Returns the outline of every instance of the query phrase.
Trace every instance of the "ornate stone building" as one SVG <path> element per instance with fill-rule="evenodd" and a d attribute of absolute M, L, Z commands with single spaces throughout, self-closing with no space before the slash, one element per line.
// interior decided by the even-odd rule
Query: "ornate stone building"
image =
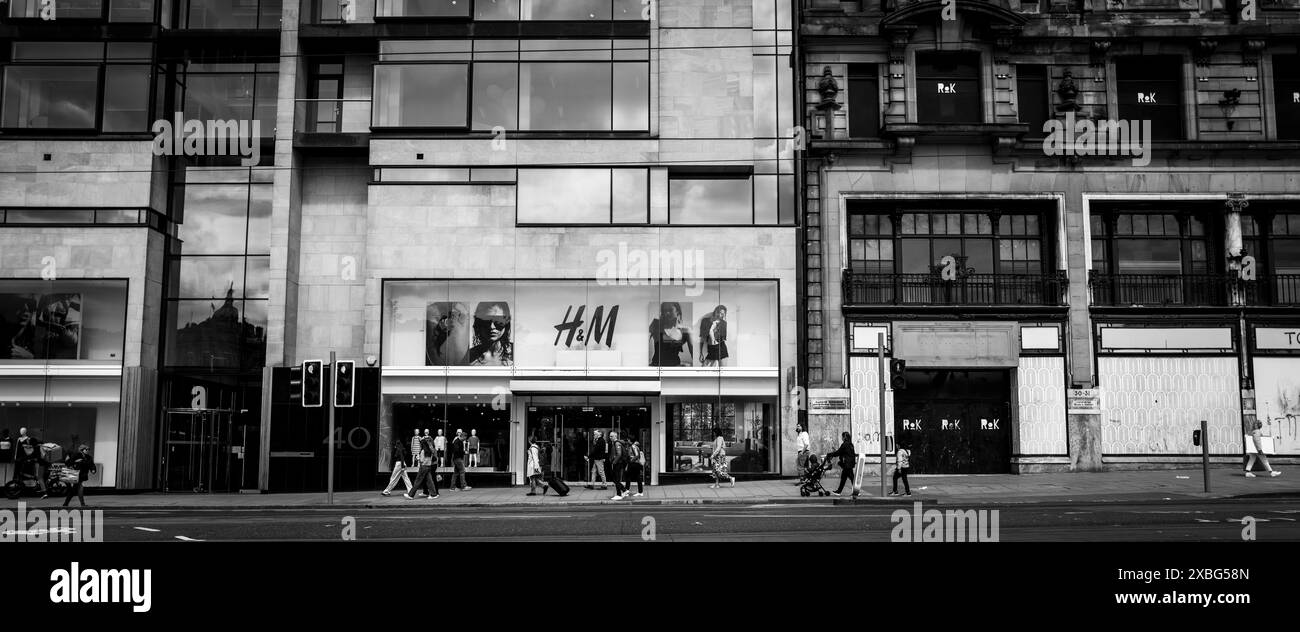
<path fill-rule="evenodd" d="M 1300 455 L 1294 420 L 1299 413 L 1300 337 L 1300 205 L 1300 3 L 1289 0 L 1246 5 L 1215 0 L 959 0 L 939 2 L 802 0 L 798 47 L 804 80 L 800 110 L 810 138 L 805 166 L 803 326 L 812 433 L 823 440 L 851 427 L 861 451 L 877 453 L 901 440 L 912 444 L 914 468 L 928 473 L 1156 468 L 1200 459 L 1191 432 L 1207 419 L 1211 454 L 1221 462 L 1240 459 L 1243 429 L 1258 416 L 1284 456 Z M 886 356 L 907 363 L 894 390 L 886 392 L 886 429 L 880 434 L 876 339 L 886 334 Z M 849 415 L 828 403 L 846 400 Z"/>

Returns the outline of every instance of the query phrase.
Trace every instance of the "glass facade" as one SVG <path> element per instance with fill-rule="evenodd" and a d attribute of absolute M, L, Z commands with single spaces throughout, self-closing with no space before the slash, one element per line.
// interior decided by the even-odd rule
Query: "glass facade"
<path fill-rule="evenodd" d="M 715 428 L 721 431 L 726 443 L 727 470 L 734 472 L 769 472 L 779 470 L 779 456 L 777 448 L 777 417 L 775 400 L 741 400 L 721 397 L 711 400 L 680 401 L 667 404 L 667 418 L 671 428 L 672 454 L 664 470 L 679 473 L 706 473 L 712 471 Z"/>
<path fill-rule="evenodd" d="M 11 130 L 76 130 L 109 133 L 147 133 L 151 124 L 151 94 L 154 72 L 151 64 L 153 45 L 147 42 L 14 42 L 11 48 L 11 62 L 3 67 L 3 91 L 0 118 L 0 127 Z"/>

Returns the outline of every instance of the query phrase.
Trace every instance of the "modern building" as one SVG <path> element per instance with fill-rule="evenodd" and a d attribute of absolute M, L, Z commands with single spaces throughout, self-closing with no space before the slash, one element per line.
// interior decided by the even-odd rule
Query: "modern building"
<path fill-rule="evenodd" d="M 806 164 L 804 321 L 810 426 L 824 445 L 846 428 L 869 454 L 909 440 L 916 471 L 980 473 L 1166 467 L 1200 460 L 1192 432 L 1207 420 L 1209 449 L 1216 462 L 1241 462 L 1243 432 L 1256 417 L 1276 439 L 1278 454 L 1300 457 L 1295 421 L 1300 412 L 1300 243 L 1300 140 L 1299 7 L 1290 2 L 1224 3 L 1219 0 L 1066 1 L 1046 0 L 867 1 L 805 0 L 800 5 L 801 114 L 810 139 Z M 887 423 L 880 433 L 879 336 L 883 334 L 886 357 L 906 362 L 898 387 L 884 392 Z"/>
<path fill-rule="evenodd" d="M 476 481 L 522 484 L 527 439 L 541 442 L 549 469 L 574 482 L 588 478 L 583 459 L 596 429 L 638 438 L 649 454 L 651 482 L 708 470 L 713 426 L 723 429 L 731 470 L 759 476 L 791 472 L 798 333 L 797 172 L 792 3 L 769 0 L 135 0 L 58 0 L 51 20 L 41 0 L 13 0 L 0 20 L 4 81 L 0 152 L 0 332 L 8 342 L 0 359 L 0 429 L 26 427 L 59 444 L 92 438 L 104 486 L 126 489 L 291 491 L 325 488 L 328 447 L 338 454 L 337 489 L 370 489 L 391 468 L 390 447 L 419 431 L 477 436 Z M 331 355 L 358 362 L 355 407 L 338 409 L 336 434 L 330 438 L 324 409 L 303 407 L 293 366 Z M 203 142 L 191 144 L 189 121 L 204 127 Z M 235 135 L 239 151 L 211 141 Z"/>

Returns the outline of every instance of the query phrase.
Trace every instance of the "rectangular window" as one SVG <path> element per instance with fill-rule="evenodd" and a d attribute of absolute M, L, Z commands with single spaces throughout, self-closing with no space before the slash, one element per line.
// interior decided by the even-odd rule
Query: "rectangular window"
<path fill-rule="evenodd" d="M 2 127 L 11 129 L 34 130 L 98 130 L 108 133 L 145 133 L 150 127 L 150 111 L 152 45 L 144 42 L 16 42 L 12 46 L 12 63 L 3 68 Z"/>
<path fill-rule="evenodd" d="M 376 66 L 374 124 L 378 127 L 467 127 L 463 111 L 468 111 L 470 128 L 484 132 L 499 127 L 509 130 L 559 132 L 609 131 L 644 132 L 650 130 L 648 40 L 605 40 L 485 40 L 472 42 L 465 40 L 386 41 L 380 44 L 380 65 Z"/>
<path fill-rule="evenodd" d="M 103 15 L 103 0 L 58 0 L 54 7 L 56 11 L 54 19 L 101 19 Z M 17 19 L 22 18 L 41 18 L 43 7 L 43 0 L 10 0 L 8 11 L 8 17 Z"/>
<path fill-rule="evenodd" d="M 517 197 L 517 222 L 523 224 L 606 224 L 611 222 L 611 171 L 607 169 L 521 169 L 518 174 Z"/>
<path fill-rule="evenodd" d="M 880 93 L 877 66 L 873 64 L 850 64 L 849 68 L 848 85 L 848 114 L 849 136 L 855 138 L 873 138 L 879 136 L 880 126 Z"/>
<path fill-rule="evenodd" d="M 1128 121 L 1150 121 L 1153 141 L 1185 139 L 1182 100 L 1183 61 L 1180 57 L 1172 56 L 1120 57 L 1115 61 L 1119 118 Z"/>
<path fill-rule="evenodd" d="M 1047 66 L 1043 65 L 1020 64 L 1015 67 L 1017 86 L 1017 95 L 1016 100 L 1020 123 L 1028 124 L 1027 138 L 1039 138 L 1045 136 L 1044 125 L 1051 118 Z"/>
<path fill-rule="evenodd" d="M 1274 95 L 1278 136 L 1278 140 L 1300 140 L 1300 55 L 1274 55 L 1273 59 L 1274 81 Z"/>
<path fill-rule="evenodd" d="M 391 64 L 375 66 L 375 88 L 374 127 L 466 127 L 468 111 L 467 99 L 469 70 L 469 64 L 416 64 L 402 65 Z"/>
<path fill-rule="evenodd" d="M 182 105 L 186 120 L 258 121 L 262 139 L 274 137 L 276 92 L 278 81 L 278 72 L 275 64 L 260 64 L 222 63 L 218 64 L 191 64 L 182 76 L 177 99 Z"/>
<path fill-rule="evenodd" d="M 375 14 L 377 18 L 426 17 L 469 17 L 470 0 L 378 0 Z"/>
<path fill-rule="evenodd" d="M 4 69 L 4 92 L 3 123 L 5 128 L 36 129 L 92 129 L 96 128 L 97 97 L 99 68 L 95 66 L 11 66 Z"/>
<path fill-rule="evenodd" d="M 669 197 L 670 223 L 677 225 L 738 225 L 754 223 L 753 182 L 750 176 L 739 177 L 722 175 L 681 175 L 671 174 L 669 182 Z"/>
<path fill-rule="evenodd" d="M 1106 304 L 1218 304 L 1225 300 L 1223 285 L 1216 280 L 1202 277 L 1211 272 L 1212 237 L 1203 219 L 1194 212 L 1133 212 L 1101 210 L 1093 212 L 1092 229 L 1094 271 L 1103 281 L 1093 286 L 1094 300 Z"/>
<path fill-rule="evenodd" d="M 177 9 L 178 29 L 267 29 L 278 28 L 281 15 L 281 0 L 176 0 Z"/>
<path fill-rule="evenodd" d="M 927 52 L 916 54 L 917 121 L 921 123 L 983 123 L 981 81 L 981 61 L 978 53 L 952 52 Z"/>

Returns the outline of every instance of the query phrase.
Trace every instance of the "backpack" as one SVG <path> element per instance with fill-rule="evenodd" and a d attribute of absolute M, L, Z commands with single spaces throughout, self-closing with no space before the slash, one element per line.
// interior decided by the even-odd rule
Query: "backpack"
<path fill-rule="evenodd" d="M 634 444 L 630 448 L 631 458 L 632 462 L 642 466 L 645 466 L 645 456 L 644 451 Z"/>

